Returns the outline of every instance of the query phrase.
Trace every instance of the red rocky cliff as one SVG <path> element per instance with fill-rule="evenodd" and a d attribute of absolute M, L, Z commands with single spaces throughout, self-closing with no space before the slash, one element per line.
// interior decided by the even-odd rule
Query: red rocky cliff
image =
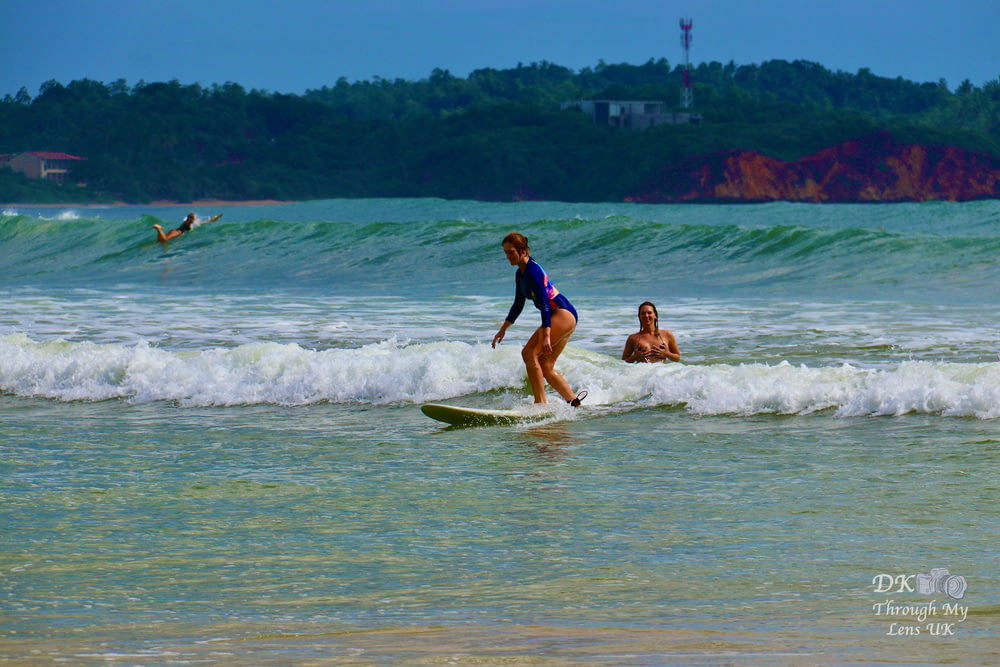
<path fill-rule="evenodd" d="M 1000 159 L 990 155 L 951 147 L 896 144 L 888 133 L 882 132 L 844 143 L 791 162 L 783 162 L 752 151 L 735 150 L 689 159 L 664 168 L 652 175 L 628 201 L 655 203 L 740 201 L 757 202 L 781 200 L 815 202 L 887 202 L 945 200 L 959 201 L 1000 197 Z"/>

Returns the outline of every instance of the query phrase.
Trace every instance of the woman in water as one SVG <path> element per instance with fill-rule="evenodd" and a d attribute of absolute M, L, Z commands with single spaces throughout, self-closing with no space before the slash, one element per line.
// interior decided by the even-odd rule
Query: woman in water
<path fill-rule="evenodd" d="M 630 363 L 644 362 L 651 363 L 661 362 L 666 360 L 679 361 L 681 356 L 674 336 L 671 331 L 658 329 L 658 313 L 654 304 L 647 301 L 639 306 L 638 315 L 640 330 L 628 337 L 621 358 Z"/>
<path fill-rule="evenodd" d="M 575 407 L 580 405 L 587 392 L 574 393 L 566 380 L 554 367 L 557 359 L 566 346 L 577 325 L 577 313 L 569 300 L 552 285 L 543 269 L 530 255 L 527 238 L 517 232 L 506 235 L 502 243 L 504 253 L 510 264 L 518 267 L 515 278 L 515 300 L 506 318 L 491 343 L 494 348 L 502 341 L 508 328 L 514 323 L 521 312 L 526 300 L 530 298 L 541 314 L 541 325 L 532 335 L 521 351 L 536 404 L 547 403 L 545 388 L 546 381 L 568 402 Z"/>
<path fill-rule="evenodd" d="M 161 224 L 153 224 L 152 227 L 157 231 L 157 241 L 160 243 L 165 243 L 173 239 L 178 237 L 184 233 L 191 230 L 195 223 L 201 224 L 205 222 L 212 222 L 222 217 L 222 214 L 215 215 L 207 220 L 200 221 L 194 213 L 189 213 L 179 227 L 164 234 Z"/>

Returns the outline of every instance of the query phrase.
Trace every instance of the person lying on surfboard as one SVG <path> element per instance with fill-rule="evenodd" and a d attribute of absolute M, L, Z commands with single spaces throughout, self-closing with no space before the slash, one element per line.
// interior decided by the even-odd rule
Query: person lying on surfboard
<path fill-rule="evenodd" d="M 681 357 L 679 349 L 674 336 L 671 331 L 658 328 L 658 313 L 656 307 L 652 302 L 646 301 L 639 306 L 638 315 L 640 330 L 627 338 L 621 358 L 629 363 L 655 363 L 667 360 L 678 362 Z"/>
<path fill-rule="evenodd" d="M 164 243 L 180 236 L 184 233 L 191 230 L 196 225 L 215 221 L 222 217 L 222 213 L 205 220 L 200 220 L 193 212 L 188 214 L 179 227 L 164 234 L 161 224 L 153 224 L 152 227 L 157 231 L 157 242 Z"/>
<path fill-rule="evenodd" d="M 527 237 L 515 232 L 507 235 L 502 242 L 503 251 L 510 264 L 518 267 L 515 277 L 515 298 L 507 316 L 492 342 L 493 349 L 504 339 L 507 329 L 514 323 L 529 297 L 541 313 L 541 325 L 532 335 L 521 350 L 536 405 L 547 403 L 545 388 L 546 381 L 570 404 L 577 408 L 588 392 L 574 393 L 566 380 L 555 368 L 556 361 L 566 346 L 577 325 L 578 315 L 570 301 L 555 288 L 542 268 L 530 255 Z"/>

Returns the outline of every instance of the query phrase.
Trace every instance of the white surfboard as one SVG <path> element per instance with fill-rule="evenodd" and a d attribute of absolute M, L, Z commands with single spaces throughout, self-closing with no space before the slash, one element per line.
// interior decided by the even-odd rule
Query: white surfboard
<path fill-rule="evenodd" d="M 556 412 L 550 407 L 533 407 L 517 410 L 500 410 L 482 409 L 440 404 L 426 404 L 421 407 L 422 412 L 430 418 L 453 425 L 480 426 L 510 424 L 526 422 L 540 421 L 553 416 Z"/>
<path fill-rule="evenodd" d="M 203 219 L 196 217 L 195 221 L 192 223 L 191 228 L 192 229 L 199 227 L 199 226 L 213 222 L 221 218 L 223 214 L 217 214 L 207 219 Z"/>

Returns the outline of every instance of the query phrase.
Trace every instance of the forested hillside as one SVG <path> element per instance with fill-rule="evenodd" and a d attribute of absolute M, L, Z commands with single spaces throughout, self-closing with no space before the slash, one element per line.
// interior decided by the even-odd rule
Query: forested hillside
<path fill-rule="evenodd" d="M 46 82 L 34 98 L 25 90 L 0 102 L 0 154 L 37 150 L 63 151 L 88 158 L 76 172 L 88 187 L 44 185 L 0 169 L 0 201 L 115 199 L 138 203 L 161 199 L 184 201 L 210 197 L 230 199 L 427 196 L 497 200 L 531 198 L 576 201 L 620 201 L 651 173 L 680 160 L 726 150 L 751 150 L 781 160 L 792 160 L 875 131 L 888 131 L 900 143 L 954 146 L 1000 157 L 1000 79 L 978 88 L 965 81 L 952 91 L 943 83 L 921 83 L 881 77 L 865 69 L 853 74 L 833 72 L 816 63 L 777 61 L 745 66 L 704 63 L 693 70 L 695 110 L 705 117 L 701 125 L 661 125 L 642 132 L 592 125 L 580 111 L 560 111 L 560 102 L 595 98 L 662 100 L 675 107 L 679 101 L 682 72 L 661 58 L 639 65 L 602 63 L 577 72 L 545 61 L 505 70 L 483 69 L 461 78 L 439 69 L 420 81 L 377 79 L 352 83 L 343 80 L 300 96 L 245 89 L 236 83 L 207 87 L 170 82 Z"/>

